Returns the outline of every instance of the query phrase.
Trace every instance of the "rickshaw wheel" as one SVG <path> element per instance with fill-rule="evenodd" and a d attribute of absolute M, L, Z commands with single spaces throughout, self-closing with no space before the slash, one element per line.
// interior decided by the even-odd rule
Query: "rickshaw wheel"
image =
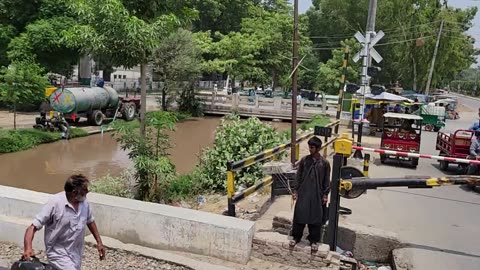
<path fill-rule="evenodd" d="M 433 128 L 434 132 L 438 132 L 441 128 L 440 126 L 437 126 Z"/>
<path fill-rule="evenodd" d="M 425 131 L 431 131 L 433 128 L 434 127 L 430 124 L 426 124 L 425 127 Z"/>

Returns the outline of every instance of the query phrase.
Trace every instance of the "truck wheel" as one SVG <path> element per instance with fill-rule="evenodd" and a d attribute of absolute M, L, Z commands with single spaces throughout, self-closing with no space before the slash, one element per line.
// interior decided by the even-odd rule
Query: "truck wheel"
<path fill-rule="evenodd" d="M 445 161 L 441 160 L 440 159 L 439 164 L 440 170 L 445 171 L 447 171 L 449 166 L 449 163 Z"/>
<path fill-rule="evenodd" d="M 98 126 L 102 125 L 104 118 L 104 117 L 103 113 L 99 110 L 95 110 L 90 117 L 90 119 L 89 119 L 91 124 L 94 125 Z"/>
<path fill-rule="evenodd" d="M 411 165 L 412 163 L 412 167 L 417 168 L 419 160 L 418 158 L 412 158 Z"/>
<path fill-rule="evenodd" d="M 380 160 L 382 164 L 384 164 L 386 159 L 386 155 L 382 154 L 380 156 Z"/>
<path fill-rule="evenodd" d="M 135 117 L 136 111 L 136 107 L 134 103 L 123 103 L 121 113 L 122 111 L 122 117 L 123 117 L 125 121 L 132 121 Z"/>

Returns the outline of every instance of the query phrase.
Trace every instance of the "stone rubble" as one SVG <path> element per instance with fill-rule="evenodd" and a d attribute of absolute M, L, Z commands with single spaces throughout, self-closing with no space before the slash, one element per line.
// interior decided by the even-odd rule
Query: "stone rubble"
<path fill-rule="evenodd" d="M 178 265 L 164 261 L 154 259 L 121 250 L 106 248 L 106 259 L 102 261 L 99 260 L 99 256 L 96 247 L 90 244 L 86 244 L 85 247 L 84 256 L 82 262 L 82 270 L 98 270 L 96 269 L 109 270 L 125 269 L 132 270 L 136 269 L 157 270 L 185 270 L 192 269 L 187 267 Z M 14 262 L 20 259 L 23 249 L 15 245 L 0 243 L 0 267 L 7 267 L 8 270 Z M 42 252 L 36 255 L 42 262 L 47 262 L 46 255 Z M 2 266 L 6 262 L 8 263 Z"/>

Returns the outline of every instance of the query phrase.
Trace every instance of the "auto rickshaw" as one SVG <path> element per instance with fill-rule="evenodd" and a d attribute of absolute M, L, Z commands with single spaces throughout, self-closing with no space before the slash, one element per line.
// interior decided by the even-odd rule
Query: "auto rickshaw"
<path fill-rule="evenodd" d="M 419 153 L 421 142 L 422 117 L 417 115 L 397 113 L 387 113 L 383 115 L 383 123 L 381 140 L 381 144 L 380 148 L 384 150 L 400 151 L 402 152 Z M 414 158 L 402 156 L 385 154 L 380 154 L 381 164 L 386 163 L 387 159 L 395 159 L 399 161 L 408 161 L 412 167 L 416 168 L 418 164 L 418 158 Z"/>

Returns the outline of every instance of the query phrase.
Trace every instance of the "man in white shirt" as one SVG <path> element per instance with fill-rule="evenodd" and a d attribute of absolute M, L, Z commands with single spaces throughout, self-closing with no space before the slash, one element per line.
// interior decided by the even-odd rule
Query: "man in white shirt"
<path fill-rule="evenodd" d="M 34 255 L 32 245 L 34 234 L 45 226 L 45 236 L 44 238 L 47 258 L 51 265 L 60 270 L 80 270 L 84 247 L 85 227 L 87 226 L 97 242 L 97 246 L 100 256 L 100 260 L 105 259 L 105 250 L 95 223 L 91 208 L 86 199 L 89 181 L 84 175 L 73 175 L 65 182 L 64 191 L 51 196 L 49 201 L 35 218 L 30 226 L 27 228 L 24 239 L 24 248 L 23 259 L 28 259 Z"/>

